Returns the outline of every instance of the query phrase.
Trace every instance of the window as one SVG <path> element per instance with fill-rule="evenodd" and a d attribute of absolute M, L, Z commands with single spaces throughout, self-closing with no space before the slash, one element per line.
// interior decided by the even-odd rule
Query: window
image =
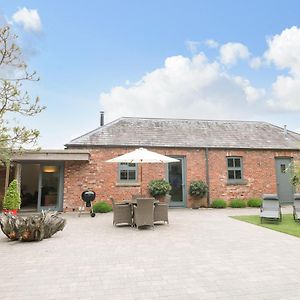
<path fill-rule="evenodd" d="M 242 167 L 242 158 L 240 157 L 227 157 L 227 178 L 229 182 L 240 182 L 243 180 Z"/>
<path fill-rule="evenodd" d="M 136 182 L 137 180 L 137 164 L 133 163 L 120 163 L 119 166 L 119 174 L 118 178 L 120 182 Z"/>

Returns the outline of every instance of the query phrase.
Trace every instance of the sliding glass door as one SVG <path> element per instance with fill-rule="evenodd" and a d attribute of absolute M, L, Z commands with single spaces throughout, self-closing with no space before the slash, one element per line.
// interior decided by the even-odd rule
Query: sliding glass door
<path fill-rule="evenodd" d="M 54 210 L 62 210 L 63 184 L 63 164 L 41 164 L 40 172 L 39 185 L 39 193 L 38 206 L 38 210 L 45 210 L 49 209 Z"/>

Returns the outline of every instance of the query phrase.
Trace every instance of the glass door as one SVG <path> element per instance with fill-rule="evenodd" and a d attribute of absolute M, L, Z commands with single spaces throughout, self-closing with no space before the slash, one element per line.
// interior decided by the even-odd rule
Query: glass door
<path fill-rule="evenodd" d="M 39 182 L 40 184 L 39 193 L 38 210 L 46 210 L 48 209 L 59 210 L 61 205 L 62 193 L 62 165 L 58 164 L 41 164 L 40 178 Z"/>
<path fill-rule="evenodd" d="M 170 206 L 175 207 L 184 207 L 185 205 L 185 183 L 184 162 L 184 158 L 180 157 L 173 157 L 179 160 L 179 162 L 173 162 L 168 164 L 168 180 L 172 188 L 170 192 L 171 197 Z"/>

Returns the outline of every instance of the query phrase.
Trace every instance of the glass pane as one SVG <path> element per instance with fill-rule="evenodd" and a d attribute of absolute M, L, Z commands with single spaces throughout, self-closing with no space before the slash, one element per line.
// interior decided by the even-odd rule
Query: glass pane
<path fill-rule="evenodd" d="M 135 168 L 135 165 L 137 164 L 133 163 L 128 163 L 128 166 L 131 168 Z"/>
<path fill-rule="evenodd" d="M 182 168 L 181 161 L 179 162 L 169 163 L 168 173 L 169 177 L 169 182 L 171 185 L 171 189 L 170 193 L 172 202 L 183 202 L 183 198 L 182 175 Z"/>
<path fill-rule="evenodd" d="M 235 173 L 235 179 L 242 179 L 241 174 L 241 170 L 236 170 Z"/>
<path fill-rule="evenodd" d="M 21 198 L 22 200 L 21 205 L 21 209 L 37 209 L 38 201 L 39 180 L 40 170 L 40 165 L 38 164 L 22 164 L 21 173 Z"/>
<path fill-rule="evenodd" d="M 57 206 L 58 200 L 59 183 L 60 173 L 60 167 L 58 166 L 52 165 L 42 166 L 42 178 L 41 199 L 41 206 L 48 207 L 50 207 Z"/>
<path fill-rule="evenodd" d="M 233 158 L 229 158 L 228 157 L 227 162 L 228 167 L 234 167 Z"/>
<path fill-rule="evenodd" d="M 281 164 L 280 167 L 281 169 L 281 173 L 286 173 L 286 168 L 285 164 Z"/>
<path fill-rule="evenodd" d="M 234 171 L 232 170 L 228 170 L 228 179 L 234 179 Z"/>
<path fill-rule="evenodd" d="M 128 170 L 129 180 L 135 180 L 136 178 L 136 172 L 134 170 L 130 170 L 129 172 Z"/>
<path fill-rule="evenodd" d="M 127 171 L 125 170 L 121 170 L 120 173 L 120 179 L 123 180 L 127 180 Z"/>
<path fill-rule="evenodd" d="M 235 163 L 235 167 L 240 168 L 238 167 L 242 167 L 241 166 L 240 160 L 241 162 L 240 158 L 236 158 L 234 159 Z"/>

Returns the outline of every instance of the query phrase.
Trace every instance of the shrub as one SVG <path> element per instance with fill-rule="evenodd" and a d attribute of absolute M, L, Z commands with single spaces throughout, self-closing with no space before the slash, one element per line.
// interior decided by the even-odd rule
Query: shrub
<path fill-rule="evenodd" d="M 151 196 L 155 197 L 160 196 L 165 196 L 171 189 L 171 185 L 166 180 L 162 179 L 155 179 L 157 180 L 152 180 L 149 184 L 149 191 L 151 195 Z"/>
<path fill-rule="evenodd" d="M 3 209 L 11 210 L 20 209 L 21 201 L 20 194 L 18 190 L 18 183 L 16 179 L 14 179 L 9 185 L 9 186 L 5 194 L 3 201 Z"/>
<path fill-rule="evenodd" d="M 233 208 L 245 208 L 246 206 L 246 202 L 244 200 L 240 199 L 234 199 L 230 201 L 230 205 L 229 206 Z"/>
<path fill-rule="evenodd" d="M 262 203 L 262 200 L 258 198 L 250 198 L 252 199 L 248 199 L 247 204 L 247 206 L 252 207 L 260 207 Z"/>
<path fill-rule="evenodd" d="M 227 204 L 225 200 L 221 199 L 217 199 L 213 200 L 213 201 L 211 205 L 212 208 L 226 208 L 227 206 Z"/>
<path fill-rule="evenodd" d="M 189 192 L 191 196 L 195 196 L 201 198 L 205 196 L 207 194 L 208 188 L 207 184 L 203 181 L 199 180 L 200 181 L 193 181 L 191 182 Z"/>
<path fill-rule="evenodd" d="M 106 213 L 112 211 L 112 206 L 106 202 L 102 201 L 98 202 L 93 205 L 93 209 L 94 213 Z"/>

